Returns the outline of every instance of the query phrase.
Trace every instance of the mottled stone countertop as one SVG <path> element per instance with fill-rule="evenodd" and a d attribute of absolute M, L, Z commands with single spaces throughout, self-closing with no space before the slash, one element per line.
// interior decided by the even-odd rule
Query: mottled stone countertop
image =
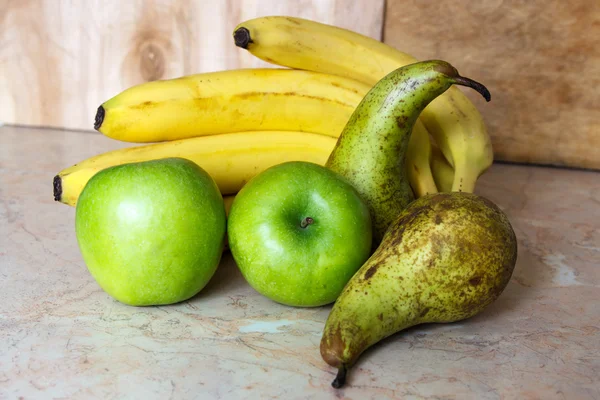
<path fill-rule="evenodd" d="M 330 385 L 335 373 L 320 357 L 318 344 L 330 307 L 307 309 L 281 306 L 259 295 L 247 285 L 228 253 L 211 282 L 197 297 L 177 305 L 139 308 L 119 304 L 102 291 L 89 274 L 79 253 L 74 232 L 74 209 L 52 200 L 52 178 L 59 170 L 97 153 L 125 146 L 94 133 L 4 127 L 0 131 L 0 398 L 165 399 L 215 398 L 232 399 L 325 399 L 332 398 L 365 399 L 410 398 L 425 399 L 600 399 L 600 173 L 529 166 L 495 164 L 481 179 L 476 191 L 497 203 L 509 216 L 519 240 L 518 262 L 513 278 L 500 298 L 480 315 L 460 323 L 420 326 L 392 336 L 365 353 L 353 371 L 346 389 L 335 391 Z"/>

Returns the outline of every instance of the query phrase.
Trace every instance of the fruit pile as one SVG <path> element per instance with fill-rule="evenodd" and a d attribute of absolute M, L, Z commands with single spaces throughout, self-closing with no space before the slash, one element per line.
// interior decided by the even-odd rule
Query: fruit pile
<path fill-rule="evenodd" d="M 452 65 L 442 60 L 419 61 L 382 43 L 348 30 L 298 18 L 264 17 L 240 23 L 233 33 L 235 44 L 266 61 L 286 68 L 232 70 L 192 75 L 176 79 L 145 83 L 128 89 L 99 106 L 94 127 L 112 139 L 146 144 L 101 154 L 63 170 L 54 179 L 54 199 L 76 207 L 76 233 L 81 253 L 91 274 L 105 291 L 123 303 L 139 306 L 176 303 L 193 297 L 209 282 L 219 264 L 226 242 L 241 272 L 251 286 L 266 297 L 286 305 L 308 307 L 335 303 L 325 326 L 321 344 L 322 359 L 339 370 L 332 386 L 342 387 L 347 371 L 365 349 L 401 329 L 425 322 L 452 322 L 474 316 L 495 300 L 505 288 L 516 264 L 517 242 L 507 216 L 493 202 L 472 193 L 478 178 L 493 162 L 492 148 L 480 113 L 456 85 L 474 88 L 489 102 L 490 94 L 482 84 L 460 75 Z"/>

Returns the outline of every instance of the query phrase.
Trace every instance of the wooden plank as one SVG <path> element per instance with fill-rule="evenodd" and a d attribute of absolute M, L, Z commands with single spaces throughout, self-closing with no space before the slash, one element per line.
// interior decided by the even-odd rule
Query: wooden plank
<path fill-rule="evenodd" d="M 432 0 L 387 0 L 383 41 L 420 59 L 439 58 L 452 62 L 461 73 L 486 84 L 492 94 L 492 102 L 487 104 L 473 92 L 464 91 L 474 101 L 485 117 L 493 142 L 496 159 L 519 162 L 547 164 L 599 169 L 600 165 L 600 54 L 600 2 L 596 0 L 569 2 L 558 0 L 505 0 L 474 2 L 460 2 Z"/>
<path fill-rule="evenodd" d="M 295 2 L 272 0 L 233 0 L 225 1 L 203 0 L 139 0 L 135 1 L 103 0 L 78 1 L 72 0 L 0 0 L 0 121 L 13 124 L 59 127 L 91 130 L 96 109 L 104 101 L 128 87 L 149 80 L 171 78 L 193 73 L 248 67 L 270 67 L 266 63 L 235 47 L 231 35 L 234 27 L 244 20 L 266 15 L 292 15 L 350 28 L 381 40 L 384 0 L 359 0 L 351 3 L 343 0 L 318 0 Z"/>

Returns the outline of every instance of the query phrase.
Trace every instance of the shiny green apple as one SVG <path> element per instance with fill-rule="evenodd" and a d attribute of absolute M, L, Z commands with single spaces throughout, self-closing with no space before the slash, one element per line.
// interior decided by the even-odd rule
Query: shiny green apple
<path fill-rule="evenodd" d="M 245 185 L 234 199 L 228 218 L 228 237 L 230 250 L 244 277 L 255 290 L 274 301 L 291 306 L 318 306 L 334 302 L 347 282 L 369 257 L 372 243 L 372 232 L 370 215 L 367 207 L 354 188 L 341 176 L 322 166 L 306 162 L 287 162 L 270 168 L 256 176 Z"/>
<path fill-rule="evenodd" d="M 76 205 L 76 236 L 81 253 L 90 272 L 99 285 L 111 296 L 123 303 L 138 306 L 171 304 L 185 300 L 197 294 L 211 279 L 219 263 L 224 245 L 226 221 L 223 199 L 215 182 L 204 170 L 190 161 L 179 158 L 162 159 L 115 166 L 101 171 L 92 177 L 83 190 Z"/>

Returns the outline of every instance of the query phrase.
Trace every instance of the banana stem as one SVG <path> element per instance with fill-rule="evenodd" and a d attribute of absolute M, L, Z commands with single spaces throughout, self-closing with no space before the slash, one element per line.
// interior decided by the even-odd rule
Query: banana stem
<path fill-rule="evenodd" d="M 56 201 L 60 201 L 62 196 L 62 182 L 61 178 L 58 175 L 53 178 L 53 190 L 54 200 Z"/>
<path fill-rule="evenodd" d="M 475 90 L 481 94 L 486 100 L 488 103 L 491 99 L 491 95 L 488 89 L 482 84 L 472 79 L 460 76 L 455 76 L 457 77 L 453 77 L 454 83 L 460 85 L 469 87 Z"/>
<path fill-rule="evenodd" d="M 95 130 L 99 130 L 104 120 L 105 116 L 105 111 L 104 106 L 100 105 L 97 110 L 96 116 L 95 117 L 94 128 Z"/>
<path fill-rule="evenodd" d="M 331 385 L 335 388 L 338 389 L 345 385 L 345 381 L 346 383 L 347 368 L 345 364 L 342 364 L 339 368 L 336 377 L 333 381 Z"/>
<path fill-rule="evenodd" d="M 241 27 L 236 30 L 235 30 L 233 35 L 234 37 L 234 41 L 236 46 L 241 48 L 246 49 L 248 48 L 248 44 L 253 43 L 248 29 L 243 27 Z"/>

